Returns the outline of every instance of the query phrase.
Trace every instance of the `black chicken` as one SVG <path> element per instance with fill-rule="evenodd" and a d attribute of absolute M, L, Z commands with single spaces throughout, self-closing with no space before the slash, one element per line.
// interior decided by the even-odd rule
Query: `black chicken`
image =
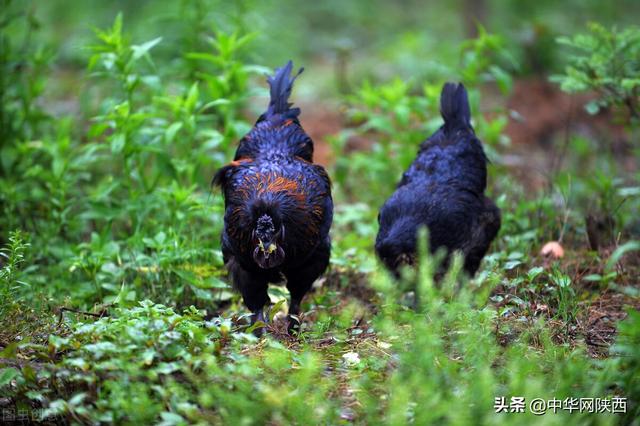
<path fill-rule="evenodd" d="M 213 184 L 221 187 L 225 200 L 224 229 L 222 235 L 222 250 L 225 263 L 232 277 L 234 285 L 240 292 L 247 307 L 253 312 L 252 323 L 257 320 L 268 322 L 263 310 L 269 299 L 267 291 L 268 283 L 277 283 L 285 279 L 291 295 L 289 311 L 289 332 L 298 326 L 296 315 L 299 313 L 301 300 L 328 265 L 330 256 L 330 243 L 329 232 L 333 215 L 333 205 L 329 178 L 323 167 L 312 163 L 313 143 L 298 121 L 299 108 L 292 108 L 288 100 L 295 80 L 302 70 L 292 77 L 292 61 L 277 70 L 267 80 L 270 86 L 270 101 L 267 111 L 261 115 L 251 131 L 241 139 L 233 161 L 219 170 L 214 177 Z"/>
<path fill-rule="evenodd" d="M 490 199 L 484 196 L 486 185 L 486 168 L 487 160 L 481 144 L 470 123 L 470 109 L 466 90 L 462 84 L 446 83 L 441 93 L 440 108 L 444 123 L 438 131 L 421 144 L 417 157 L 404 174 L 394 193 L 382 207 L 379 216 L 379 228 L 375 248 L 383 263 L 396 274 L 401 264 L 412 264 L 415 260 L 417 233 L 419 226 L 427 226 L 429 233 L 429 246 L 432 253 L 443 247 L 447 251 L 446 266 L 452 252 L 459 251 L 464 255 L 464 268 L 469 275 L 473 275 L 477 270 L 483 257 L 500 228 L 500 211 Z"/>

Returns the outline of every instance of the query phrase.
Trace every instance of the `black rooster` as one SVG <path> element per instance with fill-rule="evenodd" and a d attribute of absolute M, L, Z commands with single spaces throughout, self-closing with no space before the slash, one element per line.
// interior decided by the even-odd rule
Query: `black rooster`
<path fill-rule="evenodd" d="M 484 196 L 486 185 L 486 168 L 487 160 L 481 144 L 470 123 L 470 111 L 466 89 L 462 84 L 446 83 L 441 93 L 440 108 L 444 123 L 438 131 L 421 144 L 417 157 L 404 174 L 394 193 L 382 207 L 379 216 L 379 228 L 375 248 L 383 263 L 396 274 L 401 264 L 412 264 L 415 259 L 418 227 L 427 226 L 429 233 L 429 246 L 432 252 L 444 247 L 447 253 L 446 265 L 453 251 L 460 251 L 464 257 L 464 268 L 469 275 L 473 275 L 477 270 L 483 257 L 500 228 L 500 211 L 490 199 Z"/>
<path fill-rule="evenodd" d="M 233 161 L 219 170 L 214 177 L 213 184 L 221 186 L 225 201 L 224 229 L 222 235 L 222 250 L 225 263 L 232 276 L 234 285 L 240 292 L 247 307 L 253 312 L 252 323 L 257 320 L 268 322 L 263 310 L 269 299 L 267 291 L 268 283 L 277 283 L 285 278 L 291 297 L 289 312 L 289 332 L 299 325 L 295 316 L 299 313 L 301 300 L 328 265 L 330 256 L 330 243 L 329 232 L 333 215 L 333 205 L 329 178 L 323 167 L 312 163 L 313 143 L 298 121 L 299 108 L 292 108 L 288 100 L 295 80 L 302 70 L 292 77 L 292 61 L 277 70 L 267 80 L 270 86 L 270 101 L 267 111 L 261 115 L 251 131 L 241 139 Z"/>

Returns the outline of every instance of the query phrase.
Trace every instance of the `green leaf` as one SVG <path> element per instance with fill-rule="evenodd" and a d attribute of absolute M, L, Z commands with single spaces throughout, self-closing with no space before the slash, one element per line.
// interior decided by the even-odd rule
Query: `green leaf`
<path fill-rule="evenodd" d="M 622 197 L 631 197 L 640 196 L 640 187 L 624 187 L 626 188 L 621 188 L 618 190 L 618 194 Z"/>
<path fill-rule="evenodd" d="M 26 380 L 30 382 L 35 383 L 36 382 L 37 374 L 33 367 L 27 364 L 22 367 L 22 374 L 25 379 Z"/>
<path fill-rule="evenodd" d="M 589 102 L 585 105 L 585 109 L 590 115 L 594 115 L 598 113 L 600 109 L 600 106 L 598 102 L 594 100 Z"/>
<path fill-rule="evenodd" d="M 603 277 L 599 274 L 589 274 L 582 279 L 585 281 L 594 282 L 598 282 L 602 280 Z"/>
<path fill-rule="evenodd" d="M 255 330 L 259 328 L 266 327 L 267 325 L 267 324 L 261 321 L 257 321 L 245 330 L 246 333 L 251 333 Z"/>
<path fill-rule="evenodd" d="M 221 289 L 230 289 L 231 287 L 228 283 L 216 277 L 209 277 L 203 282 L 205 282 L 207 287 L 204 288 Z"/>
<path fill-rule="evenodd" d="M 133 52 L 133 60 L 137 60 L 148 53 L 148 52 L 162 40 L 162 36 L 154 39 L 140 45 L 132 45 L 131 48 Z"/>
<path fill-rule="evenodd" d="M 286 299 L 281 299 L 270 308 L 269 318 L 272 323 L 274 321 L 273 320 L 277 314 L 280 310 L 282 306 L 286 301 Z"/>
<path fill-rule="evenodd" d="M 511 260 L 505 263 L 503 268 L 506 270 L 511 270 L 517 267 L 522 264 L 522 262 L 518 260 Z"/>
<path fill-rule="evenodd" d="M 227 99 L 222 99 L 222 98 L 207 103 L 204 105 L 199 109 L 199 113 L 202 113 L 206 111 L 210 108 L 216 106 L 224 105 L 228 105 L 232 102 Z"/>
<path fill-rule="evenodd" d="M 193 285 L 203 289 L 228 289 L 230 288 L 229 284 L 218 278 L 214 277 L 209 277 L 204 280 L 201 280 Z"/>
<path fill-rule="evenodd" d="M 203 53 L 195 52 L 189 52 L 184 54 L 187 59 L 202 60 L 217 65 L 224 65 L 224 60 L 215 55 Z"/>
<path fill-rule="evenodd" d="M 125 138 L 124 134 L 119 133 L 119 134 L 114 135 L 111 140 L 111 150 L 113 154 L 118 154 L 122 152 L 124 148 L 125 144 Z"/>
<path fill-rule="evenodd" d="M 530 269 L 527 273 L 527 278 L 530 280 L 528 281 L 532 281 L 539 275 L 544 271 L 544 268 L 539 266 L 538 267 L 534 267 Z"/>
<path fill-rule="evenodd" d="M 190 112 L 194 111 L 196 103 L 197 103 L 199 96 L 198 84 L 196 81 L 191 87 L 188 93 L 187 97 L 185 101 L 185 109 Z"/>
<path fill-rule="evenodd" d="M 116 35 L 120 35 L 122 32 L 123 20 L 123 16 L 122 12 L 119 12 L 116 17 L 112 28 L 112 34 Z"/>
<path fill-rule="evenodd" d="M 163 426 L 167 426 L 180 425 L 185 424 L 185 420 L 183 417 L 176 413 L 170 412 L 162 412 L 160 415 L 162 420 L 159 424 Z"/>
<path fill-rule="evenodd" d="M 68 407 L 67 402 L 61 399 L 57 399 L 59 400 L 52 401 L 47 408 L 42 411 L 41 416 L 42 419 L 45 419 L 49 417 L 55 417 L 63 415 L 67 411 Z"/>
<path fill-rule="evenodd" d="M 86 392 L 82 392 L 75 395 L 71 398 L 68 400 L 68 404 L 74 406 L 80 405 L 85 399 L 88 395 Z"/>
<path fill-rule="evenodd" d="M 629 252 L 636 251 L 640 251 L 640 241 L 630 241 L 620 246 L 613 252 L 611 256 L 608 260 L 606 264 L 606 270 L 610 271 L 614 269 L 615 265 L 620 261 L 623 256 Z"/>
<path fill-rule="evenodd" d="M 503 95 L 507 95 L 511 91 L 512 85 L 512 79 L 510 74 L 501 68 L 497 66 L 490 66 L 489 71 L 494 78 L 499 88 Z"/>
<path fill-rule="evenodd" d="M 1 358 L 14 359 L 16 356 L 18 348 L 20 342 L 11 342 L 4 348 L 0 351 L 0 356 Z"/>
<path fill-rule="evenodd" d="M 624 90 L 631 91 L 635 88 L 640 86 L 640 79 L 636 78 L 626 78 L 621 80 L 621 86 Z"/>
<path fill-rule="evenodd" d="M 177 122 L 170 125 L 165 132 L 165 140 L 168 144 L 172 143 L 178 131 L 183 127 L 183 123 L 181 122 Z"/>
<path fill-rule="evenodd" d="M 6 368 L 1 370 L 0 371 L 0 387 L 4 386 L 8 384 L 20 374 L 20 373 L 17 369 L 13 368 Z"/>

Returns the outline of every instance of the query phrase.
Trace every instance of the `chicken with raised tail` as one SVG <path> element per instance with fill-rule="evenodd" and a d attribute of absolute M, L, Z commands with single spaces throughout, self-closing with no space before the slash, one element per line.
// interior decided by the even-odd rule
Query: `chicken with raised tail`
<path fill-rule="evenodd" d="M 474 275 L 490 245 L 500 229 L 500 211 L 492 201 L 484 195 L 487 179 L 487 160 L 481 142 L 476 136 L 470 121 L 470 110 L 466 88 L 462 84 L 446 83 L 441 93 L 440 108 L 444 123 L 439 130 L 421 144 L 416 158 L 404 174 L 395 191 L 382 207 L 379 216 L 379 230 L 375 245 L 376 252 L 384 264 L 397 275 L 402 264 L 412 264 L 415 260 L 418 228 L 425 225 L 428 229 L 430 251 L 434 252 L 442 248 L 446 250 L 445 267 L 454 251 L 459 251 L 464 257 L 464 270 L 470 275 Z"/>
<path fill-rule="evenodd" d="M 267 80 L 270 86 L 270 100 L 267 110 L 259 118 L 250 132 L 241 139 L 233 161 L 218 170 L 212 183 L 221 187 L 225 200 L 224 228 L 222 234 L 222 249 L 224 261 L 232 277 L 234 286 L 241 294 L 245 304 L 253 314 L 252 321 L 268 322 L 268 316 L 264 314 L 264 308 L 269 303 L 268 284 L 284 281 L 291 295 L 288 330 L 297 329 L 301 301 L 314 282 L 328 267 L 331 246 L 329 234 L 333 213 L 330 179 L 322 166 L 313 163 L 313 142 L 299 123 L 300 108 L 293 108 L 288 100 L 295 80 L 302 70 L 292 77 L 292 64 L 290 60 L 284 67 L 280 68 Z M 257 329 L 257 334 L 261 334 L 263 329 Z"/>

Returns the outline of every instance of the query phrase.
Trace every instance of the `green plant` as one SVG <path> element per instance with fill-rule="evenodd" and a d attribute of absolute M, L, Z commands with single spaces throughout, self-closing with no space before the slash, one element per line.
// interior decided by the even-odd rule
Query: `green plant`
<path fill-rule="evenodd" d="M 247 64 L 247 46 L 256 38 L 256 33 L 241 34 L 237 32 L 227 33 L 221 31 L 206 37 L 205 51 L 193 51 L 185 53 L 185 58 L 193 67 L 194 76 L 206 85 L 206 97 L 207 101 L 202 108 L 202 112 L 209 114 L 213 120 L 213 124 L 221 129 L 228 146 L 249 131 L 248 123 L 241 117 L 241 112 L 246 103 L 248 96 L 254 93 L 248 86 L 249 79 L 252 74 L 264 74 L 269 70 L 263 67 Z M 226 157 L 232 155 L 232 151 L 225 152 Z"/>
<path fill-rule="evenodd" d="M 570 277 L 556 269 L 549 276 L 554 286 L 553 292 L 555 293 L 557 306 L 557 315 L 561 318 L 563 322 L 568 324 L 574 322 L 577 310 L 577 303 L 575 291 L 572 286 L 572 281 Z"/>
<path fill-rule="evenodd" d="M 634 120 L 640 119 L 639 103 L 640 99 L 640 80 L 637 76 L 640 72 L 640 63 L 637 59 L 640 55 L 640 28 L 633 26 L 620 30 L 615 27 L 608 29 L 597 23 L 591 23 L 588 27 L 589 32 L 570 37 L 562 37 L 558 39 L 559 43 L 572 49 L 574 53 L 569 58 L 569 64 L 565 69 L 565 74 L 553 76 L 553 81 L 560 83 L 562 89 L 569 92 L 583 92 L 591 90 L 596 91 L 600 97 L 586 105 L 587 111 L 593 114 L 597 113 L 601 107 L 616 106 L 625 106 Z"/>
<path fill-rule="evenodd" d="M 14 5 L 12 0 L 3 0 L 0 15 L 0 159 L 0 177 L 6 177 L 10 175 L 19 161 L 19 151 L 17 145 L 21 142 L 38 139 L 51 118 L 37 102 L 44 90 L 47 82 L 46 74 L 49 70 L 53 57 L 52 51 L 44 45 L 34 40 L 40 24 L 33 10 Z"/>
<path fill-rule="evenodd" d="M 17 302 L 16 295 L 18 287 L 25 287 L 29 285 L 20 279 L 20 274 L 25 255 L 25 251 L 28 245 L 24 240 L 24 236 L 18 230 L 9 234 L 9 243 L 6 247 L 0 248 L 0 318 L 5 318 L 9 310 L 13 309 Z"/>
<path fill-rule="evenodd" d="M 418 424 L 443 423 L 480 424 L 498 420 L 517 423 L 532 414 L 528 412 L 519 418 L 502 416 L 484 406 L 493 404 L 494 398 L 504 395 L 508 401 L 510 396 L 523 396 L 527 402 L 536 397 L 555 395 L 560 400 L 566 396 L 589 395 L 592 390 L 589 371 L 592 365 L 580 352 L 559 347 L 555 355 L 545 351 L 554 346 L 544 324 L 535 324 L 525 335 L 540 346 L 540 350 L 533 350 L 525 344 L 526 337 L 504 349 L 496 343 L 493 331 L 499 315 L 491 306 L 476 305 L 475 289 L 467 283 L 458 286 L 460 265 L 454 266 L 441 286 L 434 285 L 432 274 L 434 267 L 429 257 L 422 257 L 416 290 L 421 296 L 417 310 L 404 309 L 400 302 L 402 293 L 390 278 L 381 274 L 373 276 L 373 283 L 384 296 L 383 309 L 374 321 L 380 340 L 392 342 L 393 352 L 397 353 L 396 366 L 382 386 L 370 376 L 357 379 L 356 383 L 363 396 L 363 410 L 366 423 L 382 418 L 389 423 L 397 424 L 414 423 Z M 577 422 L 582 420 L 565 415 L 565 419 Z M 606 422 L 604 417 L 591 419 L 597 422 Z M 540 371 L 547 371 L 548 375 L 541 375 Z M 458 401 L 452 405 L 445 401 Z M 540 273 L 532 273 L 533 279 Z"/>
<path fill-rule="evenodd" d="M 110 131 L 107 141 L 110 147 L 112 156 L 118 159 L 115 164 L 120 163 L 124 174 L 123 184 L 132 192 L 148 193 L 155 189 L 154 182 L 157 182 L 158 176 L 148 177 L 144 165 L 154 155 L 162 155 L 159 142 L 163 139 L 153 137 L 153 133 L 145 137 L 140 132 L 151 115 L 136 103 L 143 90 L 137 90 L 142 83 L 152 87 L 157 84 L 158 76 L 143 74 L 138 65 L 143 58 L 153 68 L 153 63 L 149 54 L 150 50 L 161 41 L 160 37 L 139 45 L 132 45 L 122 31 L 122 15 L 118 14 L 112 27 L 106 31 L 96 30 L 96 34 L 101 43 L 91 47 L 93 54 L 89 61 L 88 70 L 94 70 L 99 63 L 102 69 L 96 73 L 114 79 L 121 94 L 122 99 L 113 99 L 106 112 L 95 119 L 97 123 L 92 130 L 93 136 L 98 136 L 108 130 Z"/>
<path fill-rule="evenodd" d="M 431 82 L 420 85 L 396 79 L 384 84 L 376 85 L 366 82 L 346 99 L 350 105 L 349 115 L 352 122 L 357 124 L 357 128 L 346 130 L 331 140 L 333 150 L 338 153 L 332 176 L 349 200 L 357 194 L 360 201 L 379 203 L 379 194 L 385 196 L 391 193 L 400 176 L 414 158 L 420 143 L 440 126 L 439 101 L 441 82 Z M 497 81 L 506 94 L 510 90 L 511 82 L 507 69 L 515 66 L 512 61 L 503 66 L 506 57 L 510 59 L 501 37 L 489 34 L 481 28 L 479 37 L 461 44 L 460 70 L 455 72 L 469 88 L 475 128 L 490 157 L 495 156 L 494 146 L 505 141 L 501 133 L 506 125 L 506 118 L 501 114 L 489 119 L 480 114 L 478 85 L 488 80 Z M 349 142 L 355 135 L 372 139 L 373 143 L 367 149 L 360 151 L 349 150 Z M 371 190 L 366 193 L 359 190 L 362 184 Z"/>
<path fill-rule="evenodd" d="M 115 310 L 111 316 L 85 323 L 76 323 L 67 336 L 51 335 L 47 345 L 28 344 L 24 346 L 53 362 L 51 368 L 34 372 L 25 367 L 19 372 L 4 370 L 0 378 L 0 385 L 16 398 L 26 401 L 33 400 L 43 407 L 42 420 L 53 417 L 85 422 L 152 422 L 177 423 L 242 421 L 246 423 L 259 423 L 270 418 L 276 420 L 318 422 L 321 418 L 328 421 L 337 418 L 330 402 L 323 399 L 331 384 L 321 373 L 319 361 L 316 356 L 308 352 L 293 354 L 276 341 L 267 342 L 258 358 L 238 354 L 242 346 L 257 341 L 252 335 L 232 331 L 230 321 L 221 318 L 214 321 L 205 321 L 202 313 L 192 307 L 179 314 L 170 308 L 144 300 L 137 307 Z M 10 375 L 15 381 L 1 380 Z M 314 410 L 306 409 L 313 402 Z"/>
<path fill-rule="evenodd" d="M 11 167 L 11 173 L 0 176 L 0 209 L 4 219 L 0 225 L 3 234 L 14 228 L 30 232 L 33 244 L 39 247 L 29 268 L 34 283 L 48 283 L 38 287 L 50 297 L 66 297 L 84 306 L 98 302 L 133 301 L 150 287 L 153 294 L 164 294 L 187 305 L 195 300 L 219 300 L 227 286 L 211 282 L 221 261 L 218 245 L 219 224 L 209 224 L 211 213 L 221 214 L 220 198 L 208 196 L 210 173 L 225 160 L 228 148 L 235 139 L 228 129 L 247 125 L 237 116 L 238 104 L 231 109 L 234 119 L 223 113 L 213 127 L 209 115 L 229 104 L 228 100 L 201 95 L 198 82 L 182 82 L 166 87 L 161 83 L 180 69 L 157 67 L 148 52 L 160 42 L 159 37 L 142 44 L 133 44 L 123 28 L 122 14 L 108 30 L 96 30 L 98 41 L 90 47 L 89 69 L 92 74 L 92 89 L 103 95 L 96 112 L 90 109 L 84 115 L 94 117 L 89 123 L 69 117 L 57 120 L 57 131 L 41 126 L 38 140 L 17 140 L 10 146 L 3 147 L 2 161 Z M 248 89 L 244 65 L 232 57 L 236 47 L 224 43 L 225 49 L 217 64 L 243 82 L 227 88 L 227 93 L 242 99 Z M 159 244 L 147 244 L 150 237 L 161 233 L 167 237 Z M 11 119 L 21 128 L 29 124 L 16 116 Z M 39 76 L 19 83 L 42 84 Z M 185 271 L 194 269 L 200 272 L 186 280 Z M 215 35 L 222 40 L 231 40 L 221 31 Z M 35 96 L 19 102 L 36 103 Z M 80 136 L 77 128 L 89 128 Z M 227 59 L 236 65 L 227 67 Z M 151 274 L 158 266 L 163 270 Z"/>
<path fill-rule="evenodd" d="M 615 280 L 624 274 L 624 268 L 622 265 L 621 260 L 629 253 L 640 251 L 640 242 L 632 240 L 618 246 L 604 264 L 604 267 L 602 273 L 591 274 L 583 278 L 587 281 L 599 282 L 606 287 L 616 287 Z"/>
<path fill-rule="evenodd" d="M 615 386 L 614 393 L 620 393 L 626 397 L 629 405 L 623 421 L 632 424 L 636 421 L 640 415 L 640 385 L 637 378 L 640 373 L 640 358 L 637 349 L 640 344 L 640 313 L 630 308 L 627 312 L 627 318 L 618 325 L 618 336 L 615 343 L 611 348 L 612 358 L 604 362 L 604 367 L 602 371 L 602 382 Z"/>
<path fill-rule="evenodd" d="M 502 35 L 488 33 L 482 25 L 478 25 L 478 34 L 475 38 L 467 40 L 461 44 L 461 52 L 462 58 L 460 64 L 460 77 L 463 82 L 471 86 L 475 86 L 482 82 L 495 82 L 503 94 L 508 94 L 511 90 L 513 84 L 511 75 L 510 73 L 517 70 L 519 67 L 515 59 L 507 48 L 505 39 Z"/>

